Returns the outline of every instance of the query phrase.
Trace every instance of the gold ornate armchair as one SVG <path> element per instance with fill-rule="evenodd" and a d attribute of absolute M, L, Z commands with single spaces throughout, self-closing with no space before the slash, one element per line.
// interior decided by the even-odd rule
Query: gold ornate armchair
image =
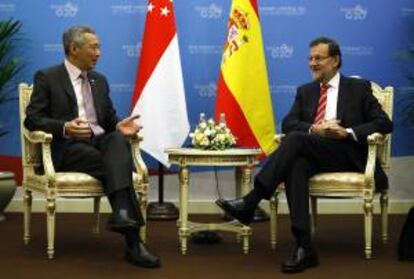
<path fill-rule="evenodd" d="M 23 173 L 24 205 L 24 243 L 28 244 L 30 240 L 30 221 L 32 198 L 32 191 L 37 192 L 45 196 L 46 200 L 47 230 L 47 252 L 49 260 L 54 258 L 55 221 L 56 209 L 56 200 L 59 198 L 94 198 L 94 213 L 96 217 L 96 222 L 93 227 L 93 233 L 98 234 L 100 229 L 100 220 L 99 216 L 100 204 L 100 200 L 104 193 L 100 181 L 84 173 L 74 172 L 56 172 L 51 158 L 51 149 L 52 135 L 41 131 L 29 131 L 22 125 L 26 115 L 25 111 L 30 99 L 32 92 L 33 86 L 23 83 L 19 85 L 19 100 L 22 154 Z M 139 147 L 140 138 L 137 136 L 131 139 L 131 147 L 133 158 L 137 171 L 133 173 L 133 180 L 135 191 L 139 193 L 139 199 L 142 213 L 145 219 L 148 200 L 148 172 L 145 164 L 142 159 Z M 146 227 L 142 226 L 140 232 L 141 238 L 145 241 L 146 233 Z"/>
<path fill-rule="evenodd" d="M 364 173 L 352 172 L 344 172 L 322 173 L 312 176 L 309 181 L 309 191 L 311 202 L 311 206 L 312 218 L 311 216 L 312 235 L 315 231 L 317 214 L 317 202 L 318 198 L 359 198 L 363 199 L 364 224 L 365 254 L 366 259 L 370 259 L 372 255 L 372 225 L 373 201 L 375 194 L 380 194 L 381 218 L 381 234 L 382 240 L 385 244 L 388 239 L 388 191 L 384 190 L 376 192 L 374 184 L 374 168 L 377 160 L 387 173 L 390 168 L 390 159 L 391 135 L 384 135 L 375 133 L 368 136 L 367 140 L 368 144 L 368 149 L 367 162 Z M 382 89 L 378 84 L 371 82 L 372 91 L 386 113 L 392 120 L 393 98 L 393 87 L 387 87 Z M 275 250 L 277 241 L 277 224 L 278 202 L 278 196 L 284 189 L 283 185 L 279 186 L 270 202 L 270 237 L 271 247 Z M 280 136 L 276 136 L 276 140 L 280 141 Z"/>

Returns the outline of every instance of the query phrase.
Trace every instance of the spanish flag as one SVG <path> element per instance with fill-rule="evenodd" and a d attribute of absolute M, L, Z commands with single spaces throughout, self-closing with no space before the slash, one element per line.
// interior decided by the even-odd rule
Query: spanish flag
<path fill-rule="evenodd" d="M 227 36 L 222 57 L 220 74 L 218 84 L 215 116 L 217 121 L 221 114 L 225 112 L 226 123 L 236 137 L 238 146 L 259 148 L 267 155 L 277 148 L 274 139 L 275 127 L 265 58 L 257 2 L 256 0 L 233 0 L 229 18 Z"/>

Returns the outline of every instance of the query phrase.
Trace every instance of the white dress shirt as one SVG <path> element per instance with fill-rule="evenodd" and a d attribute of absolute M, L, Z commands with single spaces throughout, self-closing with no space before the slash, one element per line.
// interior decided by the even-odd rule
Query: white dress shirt
<path fill-rule="evenodd" d="M 334 76 L 328 83 L 329 86 L 327 92 L 327 101 L 325 114 L 324 119 L 327 120 L 335 120 L 337 117 L 337 111 L 338 93 L 339 89 L 340 75 L 338 71 Z"/>
<path fill-rule="evenodd" d="M 64 64 L 69 74 L 69 77 L 73 87 L 75 94 L 77 103 L 78 111 L 78 117 L 82 119 L 87 120 L 86 115 L 86 113 L 84 105 L 84 100 L 82 92 L 82 80 L 80 77 L 82 71 L 75 66 L 66 59 L 65 58 Z"/>
<path fill-rule="evenodd" d="M 337 112 L 338 98 L 340 79 L 340 74 L 338 71 L 334 76 L 328 83 L 329 86 L 327 92 L 327 101 L 325 113 L 324 120 L 336 120 L 337 118 Z M 352 138 L 357 142 L 357 138 L 354 132 L 351 128 L 346 128 L 345 126 L 347 133 L 351 134 Z M 311 134 L 311 127 L 309 131 Z M 319 85 L 322 86 L 322 84 Z"/>
<path fill-rule="evenodd" d="M 65 58 L 64 63 L 64 64 L 68 72 L 70 80 L 72 84 L 74 90 L 77 103 L 78 111 L 78 117 L 83 119 L 87 121 L 86 113 L 84 105 L 84 100 L 82 92 L 82 80 L 80 77 L 82 71 L 75 66 L 66 59 Z M 66 127 L 69 122 L 66 122 L 63 127 L 63 135 L 66 139 L 68 137 L 66 133 Z"/>

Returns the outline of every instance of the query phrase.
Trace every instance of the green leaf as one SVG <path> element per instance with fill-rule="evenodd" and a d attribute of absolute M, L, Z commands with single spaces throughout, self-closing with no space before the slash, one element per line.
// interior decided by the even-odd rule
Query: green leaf
<path fill-rule="evenodd" d="M 6 94 L 16 91 L 16 82 L 14 82 L 16 77 L 20 73 L 24 66 L 21 58 L 16 55 L 15 52 L 19 45 L 19 41 L 21 40 L 20 33 L 23 24 L 18 20 L 11 18 L 7 20 L 0 20 L 0 105 L 1 105 L 9 101 L 15 100 L 18 98 L 13 96 L 10 97 Z M 0 124 L 0 137 L 7 133 L 7 132 Z"/>

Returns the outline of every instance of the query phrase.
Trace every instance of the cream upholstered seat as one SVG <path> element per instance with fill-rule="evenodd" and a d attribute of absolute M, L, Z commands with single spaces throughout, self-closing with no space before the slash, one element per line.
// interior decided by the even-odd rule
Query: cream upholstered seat
<path fill-rule="evenodd" d="M 309 183 L 309 192 L 311 200 L 312 224 L 312 233 L 315 232 L 317 213 L 317 198 L 359 198 L 363 199 L 364 226 L 365 250 L 365 256 L 368 260 L 372 255 L 372 227 L 373 199 L 375 194 L 380 194 L 381 218 L 381 236 L 384 243 L 388 241 L 388 190 L 383 190 L 376 193 L 374 175 L 374 169 L 377 159 L 385 171 L 388 172 L 390 168 L 390 159 L 391 135 L 384 135 L 375 133 L 368 136 L 367 140 L 368 144 L 368 151 L 366 168 L 364 173 L 352 172 L 319 173 L 310 178 Z M 372 91 L 386 113 L 392 120 L 393 98 L 393 87 L 387 87 L 382 89 L 378 84 L 371 82 Z M 277 189 L 273 197 L 270 202 L 270 240 L 272 248 L 276 248 L 277 221 L 278 203 L 278 196 L 284 189 L 282 184 Z M 282 139 L 278 135 L 277 140 Z"/>
<path fill-rule="evenodd" d="M 47 251 L 49 260 L 54 257 L 55 222 L 56 208 L 56 200 L 59 198 L 94 198 L 94 213 L 96 216 L 96 222 L 93 228 L 93 233 L 99 233 L 100 221 L 99 217 L 100 199 L 104 194 L 100 181 L 84 173 L 76 172 L 56 172 L 53 165 L 51 154 L 51 149 L 52 135 L 41 131 L 29 131 L 24 127 L 23 122 L 25 118 L 25 109 L 29 102 L 33 87 L 22 82 L 19 86 L 19 97 L 23 174 L 23 180 L 22 184 L 24 191 L 24 241 L 27 245 L 30 240 L 30 221 L 32 198 L 32 191 L 37 192 L 45 196 L 46 200 L 47 228 Z M 137 171 L 133 173 L 133 182 L 135 191 L 139 193 L 139 199 L 142 213 L 145 219 L 148 200 L 148 172 L 145 164 L 142 159 L 139 147 L 140 138 L 137 136 L 130 139 L 133 158 Z M 141 238 L 145 241 L 146 233 L 146 227 L 142 226 L 140 232 Z"/>

